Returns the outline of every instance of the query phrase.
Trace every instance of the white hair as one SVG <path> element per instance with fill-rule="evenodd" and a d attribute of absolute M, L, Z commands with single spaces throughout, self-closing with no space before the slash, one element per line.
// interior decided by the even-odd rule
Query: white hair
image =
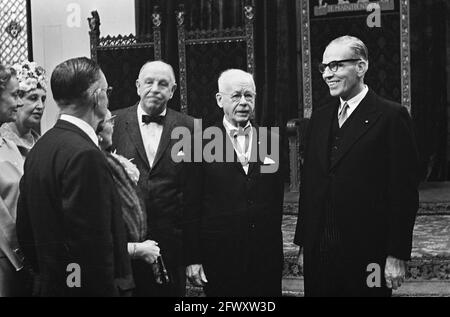
<path fill-rule="evenodd" d="M 220 75 L 220 76 L 218 80 L 218 85 L 219 91 L 223 91 L 226 90 L 226 87 L 230 81 L 232 81 L 237 78 L 243 78 L 248 79 L 251 83 L 253 87 L 253 88 L 256 92 L 256 87 L 254 79 L 252 74 L 249 73 L 239 69 L 230 69 L 225 71 Z"/>

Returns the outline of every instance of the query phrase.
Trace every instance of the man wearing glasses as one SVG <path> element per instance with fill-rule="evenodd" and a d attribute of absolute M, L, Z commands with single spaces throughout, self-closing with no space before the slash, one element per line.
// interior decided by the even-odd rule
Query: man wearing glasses
<path fill-rule="evenodd" d="M 309 124 L 306 137 L 305 158 L 301 182 L 299 213 L 295 241 L 300 247 L 299 263 L 304 262 L 305 296 L 392 296 L 392 290 L 401 286 L 405 278 L 405 262 L 410 259 L 413 229 L 418 205 L 418 156 L 410 117 L 406 109 L 395 103 L 382 98 L 364 84 L 364 78 L 369 68 L 368 50 L 362 41 L 355 37 L 345 36 L 333 40 L 325 50 L 319 69 L 332 95 L 336 100 L 314 112 Z"/>
<path fill-rule="evenodd" d="M 60 63 L 52 73 L 51 84 L 53 96 L 61 111 L 61 115 L 55 126 L 44 135 L 30 152 L 24 167 L 24 175 L 21 182 L 17 216 L 17 234 L 27 262 L 39 277 L 40 283 L 36 285 L 37 295 L 46 297 L 87 296 L 116 296 L 128 294 L 134 287 L 124 225 L 120 208 L 120 203 L 107 161 L 99 149 L 96 131 L 99 122 L 103 120 L 108 110 L 108 84 L 103 72 L 95 62 L 86 58 L 76 58 Z"/>
<path fill-rule="evenodd" d="M 271 147 L 272 154 L 278 144 L 262 144 L 266 141 L 261 136 L 261 129 L 255 129 L 251 121 L 255 109 L 256 95 L 255 84 L 252 75 L 241 70 L 233 69 L 223 72 L 218 81 L 219 91 L 216 96 L 218 106 L 223 109 L 224 115 L 223 120 L 216 125 L 217 133 L 212 139 L 223 146 L 216 150 L 216 157 L 221 158 L 211 162 L 206 159 L 193 167 L 189 178 L 192 182 L 187 193 L 187 210 L 185 214 L 185 235 L 187 275 L 194 285 L 203 286 L 207 297 L 281 297 L 281 276 L 283 264 L 283 255 L 281 226 L 283 195 L 283 184 L 280 172 L 263 173 L 261 166 L 277 163 L 264 157 L 255 158 L 261 146 Z M 231 161 L 227 160 L 228 156 L 225 149 L 231 149 Z"/>

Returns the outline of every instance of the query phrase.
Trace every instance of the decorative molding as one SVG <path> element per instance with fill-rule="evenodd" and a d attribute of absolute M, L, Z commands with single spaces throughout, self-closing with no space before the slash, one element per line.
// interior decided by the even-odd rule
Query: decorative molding
<path fill-rule="evenodd" d="M 28 11 L 27 0 L 16 0 L 14 1 L 0 0 L 0 62 L 4 65 L 12 65 L 32 58 L 31 52 L 31 32 L 30 28 L 31 24 L 31 17 Z"/>
<path fill-rule="evenodd" d="M 187 76 L 186 71 L 187 67 L 186 58 L 186 32 L 184 23 L 185 21 L 185 16 L 184 5 L 181 4 L 176 12 L 176 18 L 178 34 L 179 73 L 180 81 L 180 111 L 186 114 L 188 113 L 187 94 Z"/>
<path fill-rule="evenodd" d="M 121 35 L 115 36 L 108 36 L 100 38 L 97 46 L 97 50 L 110 50 L 125 49 L 123 50 L 134 48 L 147 48 L 155 46 L 151 37 L 141 37 L 137 38 L 132 34 L 125 36 Z"/>
<path fill-rule="evenodd" d="M 124 50 L 135 49 L 154 48 L 154 53 L 155 59 L 161 59 L 161 28 L 162 20 L 157 7 L 155 7 L 155 12 L 152 19 L 153 25 L 153 34 L 142 36 L 136 36 L 132 34 L 128 35 L 123 35 L 100 37 L 100 27 L 101 23 L 99 14 L 96 10 L 91 12 L 92 17 L 88 18 L 90 42 L 91 58 L 97 62 L 98 62 L 98 51 Z"/>
<path fill-rule="evenodd" d="M 92 11 L 91 13 L 92 17 L 88 18 L 89 27 L 90 29 L 89 33 L 90 39 L 90 44 L 91 58 L 95 61 L 97 62 L 97 48 L 99 43 L 100 33 L 100 27 L 101 23 L 98 11 Z"/>
<path fill-rule="evenodd" d="M 401 94 L 402 98 L 401 102 L 403 106 L 407 108 L 411 114 L 411 75 L 410 42 L 410 5 L 409 0 L 400 0 L 400 20 L 401 26 L 400 30 L 401 36 L 401 86 L 402 92 Z"/>
<path fill-rule="evenodd" d="M 301 27 L 302 49 L 302 59 L 303 81 L 303 118 L 310 118 L 312 114 L 312 91 L 311 54 L 310 21 L 309 17 L 310 15 L 309 0 L 301 0 Z"/>
<path fill-rule="evenodd" d="M 405 106 L 411 113 L 411 71 L 410 48 L 410 5 L 409 0 L 399 0 L 400 4 L 400 19 L 401 29 L 400 27 L 401 44 L 400 48 L 401 54 L 401 91 L 402 105 Z M 311 57 L 310 14 L 309 0 L 301 0 L 301 28 L 302 48 L 303 82 L 304 118 L 310 118 L 312 111 L 312 90 Z"/>
<path fill-rule="evenodd" d="M 154 52 L 155 60 L 162 60 L 162 49 L 161 30 L 162 18 L 159 6 L 154 6 L 153 15 L 152 13 L 153 32 L 154 48 Z"/>
<path fill-rule="evenodd" d="M 247 71 L 252 74 L 256 73 L 255 72 L 255 59 L 254 32 L 254 28 L 255 10 L 254 5 L 250 4 L 244 7 L 245 23 L 245 36 L 247 47 Z"/>
<path fill-rule="evenodd" d="M 23 28 L 16 20 L 12 20 L 6 28 L 5 31 L 14 39 L 16 39 L 19 35 L 22 32 Z"/>
<path fill-rule="evenodd" d="M 234 42 L 241 42 L 246 41 L 246 33 L 245 29 L 241 28 L 232 28 L 234 29 L 212 30 L 202 30 L 186 31 L 185 41 L 187 45 L 201 45 L 213 43 Z"/>
<path fill-rule="evenodd" d="M 186 30 L 185 21 L 186 13 L 183 4 L 180 4 L 176 13 L 176 17 L 178 32 L 179 69 L 180 83 L 180 94 L 181 112 L 188 113 L 188 102 L 187 89 L 188 85 L 187 78 L 187 61 L 186 50 L 188 46 L 213 44 L 224 43 L 232 43 L 241 42 L 246 44 L 247 71 L 253 74 L 255 71 L 255 62 L 254 53 L 255 49 L 254 42 L 254 29 L 255 11 L 253 1 L 250 1 L 244 8 L 245 26 L 241 27 L 223 29 L 201 30 Z"/>

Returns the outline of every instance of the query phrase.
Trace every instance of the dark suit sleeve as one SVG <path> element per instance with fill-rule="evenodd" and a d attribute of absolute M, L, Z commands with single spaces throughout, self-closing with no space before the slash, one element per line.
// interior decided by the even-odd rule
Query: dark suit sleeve
<path fill-rule="evenodd" d="M 184 191 L 185 199 L 185 209 L 183 213 L 183 253 L 184 261 L 186 266 L 197 264 L 202 264 L 200 240 L 200 228 L 202 212 L 203 180 L 202 162 L 193 162 L 186 165 L 186 187 Z M 194 159 L 194 147 L 192 147 L 192 153 L 191 158 Z M 196 131 L 195 133 L 200 134 L 202 131 Z M 192 139 L 192 145 L 195 143 Z"/>
<path fill-rule="evenodd" d="M 35 241 L 32 229 L 28 211 L 26 203 L 26 189 L 24 176 L 20 182 L 20 194 L 18 199 L 17 214 L 16 229 L 18 241 L 22 252 L 25 258 L 25 265 L 31 267 L 35 273 L 39 273 L 39 269 L 37 259 L 35 247 Z"/>
<path fill-rule="evenodd" d="M 307 124 L 306 130 L 304 136 L 300 136 L 300 140 L 302 140 L 300 147 L 300 153 L 303 153 L 303 157 L 304 159 L 303 163 L 300 167 L 300 171 L 301 171 L 300 175 L 299 194 L 299 206 L 297 222 L 295 235 L 294 239 L 294 243 L 299 246 L 303 248 L 304 238 L 303 236 L 304 232 L 303 224 L 304 214 L 304 207 L 305 209 L 304 198 L 305 196 L 304 191 L 305 169 L 307 166 L 307 159 L 309 151 L 309 145 L 311 136 L 312 124 L 312 117 Z"/>
<path fill-rule="evenodd" d="M 81 266 L 81 285 L 82 293 L 91 296 L 117 296 L 117 290 L 114 284 L 114 264 L 112 226 L 112 206 L 114 191 L 112 178 L 103 154 L 98 149 L 92 149 L 80 153 L 72 158 L 65 170 L 62 184 L 64 233 L 66 232 L 67 250 L 72 259 Z"/>
<path fill-rule="evenodd" d="M 388 152 L 387 154 L 389 170 L 388 171 L 388 239 L 387 251 L 389 255 L 404 260 L 409 260 L 411 255 L 413 231 L 419 201 L 418 194 L 418 154 L 412 127 L 412 121 L 406 108 L 402 107 L 390 118 L 389 127 Z"/>

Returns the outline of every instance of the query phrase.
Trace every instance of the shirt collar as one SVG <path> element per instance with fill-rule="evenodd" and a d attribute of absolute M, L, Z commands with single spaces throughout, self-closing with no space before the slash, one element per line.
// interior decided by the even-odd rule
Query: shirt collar
<path fill-rule="evenodd" d="M 83 120 L 73 116 L 65 114 L 61 115 L 60 120 L 66 121 L 76 126 L 84 132 L 94 143 L 98 148 L 98 145 L 99 147 L 98 138 L 93 127 Z"/>
<path fill-rule="evenodd" d="M 238 128 L 233 125 L 227 120 L 225 116 L 224 116 L 223 120 L 223 124 L 227 132 L 230 133 L 230 131 L 238 130 Z M 251 123 L 249 120 L 247 124 L 244 129 L 244 130 L 248 128 L 248 127 L 252 127 Z"/>
<path fill-rule="evenodd" d="M 148 115 L 143 109 L 140 103 L 137 108 L 137 111 L 138 121 L 140 125 L 144 125 L 146 124 L 142 122 L 142 116 L 144 115 Z M 165 117 L 167 113 L 167 107 L 159 116 Z"/>
<path fill-rule="evenodd" d="M 340 103 L 339 111 L 340 111 L 345 103 L 347 103 L 348 104 L 350 113 L 354 111 L 358 106 L 361 102 L 366 96 L 369 90 L 368 86 L 366 84 L 364 88 L 358 95 L 346 101 L 344 101 L 341 97 L 340 100 L 341 105 Z"/>

